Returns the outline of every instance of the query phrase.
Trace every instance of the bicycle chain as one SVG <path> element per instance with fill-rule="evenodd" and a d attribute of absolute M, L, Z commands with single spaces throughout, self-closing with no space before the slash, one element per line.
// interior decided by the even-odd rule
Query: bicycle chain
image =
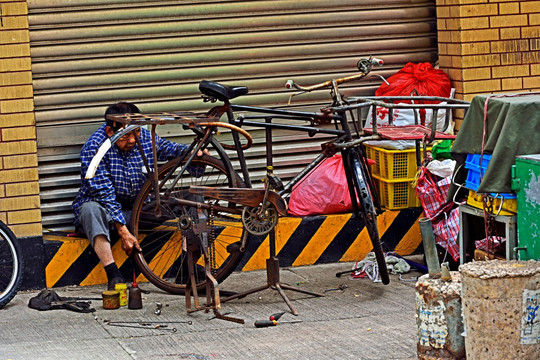
<path fill-rule="evenodd" d="M 482 198 L 484 214 L 485 226 L 485 232 L 487 244 L 487 252 L 489 256 L 490 250 L 493 246 L 492 242 L 493 242 L 492 238 L 496 235 L 495 220 L 495 216 L 493 212 L 493 201 L 490 200 L 490 196 L 487 194 L 483 194 Z"/>
<path fill-rule="evenodd" d="M 215 238 L 214 215 L 215 217 L 214 210 L 214 205 L 212 202 L 210 205 L 210 211 L 208 217 L 208 223 L 210 230 L 208 240 L 208 249 L 210 265 L 211 274 L 215 276 L 217 268 L 216 257 Z"/>

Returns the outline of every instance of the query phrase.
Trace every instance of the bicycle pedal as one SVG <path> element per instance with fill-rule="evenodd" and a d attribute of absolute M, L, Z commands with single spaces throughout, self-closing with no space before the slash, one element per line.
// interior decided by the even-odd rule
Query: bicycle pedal
<path fill-rule="evenodd" d="M 241 243 L 239 242 L 229 244 L 226 248 L 227 252 L 231 254 L 236 252 L 240 252 L 241 250 Z"/>

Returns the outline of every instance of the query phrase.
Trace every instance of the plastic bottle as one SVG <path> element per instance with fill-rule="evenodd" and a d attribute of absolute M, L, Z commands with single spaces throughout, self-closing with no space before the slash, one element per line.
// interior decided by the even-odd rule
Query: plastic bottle
<path fill-rule="evenodd" d="M 141 309 L 142 307 L 142 293 L 140 288 L 139 288 L 135 278 L 135 273 L 132 285 L 129 289 L 128 296 L 128 308 L 131 309 Z"/>

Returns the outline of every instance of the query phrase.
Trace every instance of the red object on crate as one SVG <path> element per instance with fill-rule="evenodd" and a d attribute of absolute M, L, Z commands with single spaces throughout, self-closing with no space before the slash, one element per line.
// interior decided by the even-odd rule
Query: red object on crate
<path fill-rule="evenodd" d="M 375 96 L 410 96 L 415 92 L 420 96 L 430 96 L 449 97 L 451 92 L 451 84 L 448 75 L 442 70 L 433 68 L 432 64 L 426 63 L 407 63 L 401 70 L 387 79 L 388 85 L 384 82 L 376 91 Z M 439 103 L 437 101 L 425 102 L 428 103 Z"/>
<path fill-rule="evenodd" d="M 375 93 L 376 96 L 426 96 L 449 97 L 452 89 L 449 77 L 443 70 L 433 68 L 430 63 L 407 63 L 401 70 L 387 79 L 387 83 L 382 83 Z M 420 121 L 420 125 L 426 125 L 426 109 L 419 109 Z M 430 104 L 435 104 L 441 101 L 430 101 L 424 100 L 423 103 Z M 401 103 L 410 103 L 410 101 L 402 100 Z M 412 140 L 417 138 L 410 138 Z"/>
<path fill-rule="evenodd" d="M 406 125 L 404 126 L 379 126 L 377 129 L 377 133 L 381 138 L 389 140 L 420 140 L 427 138 L 431 135 L 432 130 L 422 125 Z M 435 131 L 435 139 L 454 139 L 457 137 L 455 135 L 444 133 L 440 131 Z M 373 134 L 373 129 L 368 127 L 367 126 L 364 130 L 366 134 L 370 135 Z"/>

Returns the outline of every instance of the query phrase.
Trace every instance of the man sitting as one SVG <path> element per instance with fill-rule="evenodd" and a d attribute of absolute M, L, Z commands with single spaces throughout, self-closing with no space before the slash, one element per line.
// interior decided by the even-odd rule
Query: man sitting
<path fill-rule="evenodd" d="M 97 169 L 95 176 L 90 179 L 85 179 L 85 174 L 92 159 L 104 141 L 110 137 L 119 129 L 123 127 L 121 123 L 107 120 L 107 115 L 120 115 L 128 113 L 141 113 L 135 104 L 127 103 L 118 103 L 109 107 L 105 113 L 106 122 L 97 129 L 86 142 L 81 151 L 81 186 L 77 196 L 72 205 L 77 230 L 85 234 L 89 240 L 106 272 L 108 281 L 108 290 L 114 290 L 115 284 L 125 282 L 115 262 L 111 248 L 111 235 L 118 236 L 121 242 L 123 249 L 129 257 L 134 249 L 141 251 L 138 241 L 128 228 L 133 203 L 146 178 L 146 170 L 140 150 L 136 142 L 136 137 L 138 137 L 151 169 L 156 160 L 162 161 L 171 159 L 180 155 L 187 149 L 186 145 L 176 143 L 157 137 L 156 141 L 157 155 L 157 160 L 153 158 L 151 132 L 143 128 L 139 128 L 121 137 L 104 156 Z"/>

